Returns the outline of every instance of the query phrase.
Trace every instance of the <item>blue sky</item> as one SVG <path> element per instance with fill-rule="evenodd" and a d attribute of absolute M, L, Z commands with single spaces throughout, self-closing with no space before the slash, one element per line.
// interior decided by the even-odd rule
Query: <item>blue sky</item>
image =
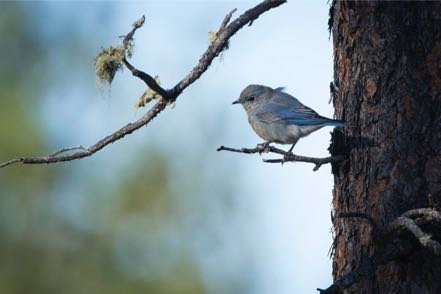
<path fill-rule="evenodd" d="M 148 126 L 101 151 L 92 158 L 71 166 L 74 170 L 94 165 L 87 173 L 110 183 L 123 173 L 130 173 L 130 163 L 145 146 L 162 151 L 169 160 L 169 167 L 176 183 L 171 186 L 177 196 L 186 186 L 189 194 L 195 189 L 206 197 L 192 205 L 207 214 L 188 212 L 187 219 L 191 237 L 186 242 L 198 264 L 208 290 L 212 293 L 222 293 L 221 281 L 245 279 L 245 290 L 250 293 L 313 293 L 317 287 L 324 288 L 331 283 L 331 262 L 328 252 L 332 242 L 330 216 L 332 196 L 332 177 L 329 165 L 323 166 L 315 173 L 312 165 L 303 163 L 288 163 L 283 166 L 263 163 L 260 156 L 215 151 L 221 145 L 236 147 L 252 147 L 261 142 L 248 124 L 244 110 L 239 106 L 231 104 L 248 84 L 261 84 L 273 87 L 286 86 L 286 91 L 324 116 L 333 117 L 333 109 L 329 102 L 329 84 L 332 79 L 332 44 L 327 30 L 328 8 L 326 1 L 292 1 L 264 14 L 249 27 L 242 28 L 231 40 L 229 49 L 216 59 L 206 73 L 179 97 L 174 108 L 165 111 Z M 47 89 L 38 113 L 55 147 L 81 144 L 88 145 L 143 115 L 142 109 L 135 114 L 133 104 L 146 88 L 126 71 L 119 74 L 110 88 L 98 90 L 95 85 L 92 68 L 93 52 L 116 42 L 118 36 L 128 32 L 130 25 L 142 15 L 146 14 L 146 25 L 136 33 L 135 53 L 131 63 L 153 75 L 159 75 L 164 88 L 172 87 L 191 70 L 208 46 L 208 31 L 217 30 L 224 16 L 233 8 L 239 8 L 233 18 L 259 2 L 255 1 L 141 1 L 137 2 L 112 2 L 112 13 L 108 16 L 99 10 L 106 2 L 53 4 L 45 13 L 49 23 L 44 34 L 50 41 L 52 24 L 77 27 L 94 36 L 88 51 L 83 52 L 83 62 L 91 67 L 87 74 L 68 73 L 76 79 L 62 79 Z M 294 150 L 296 154 L 317 157 L 327 156 L 331 129 L 326 127 L 299 141 Z M 89 200 L 68 194 L 57 204 L 67 219 L 86 230 L 80 203 Z M 230 189 L 234 199 L 226 214 L 223 200 L 212 189 L 224 189 L 220 172 L 236 180 Z M 197 163 L 204 182 L 194 189 L 186 172 L 188 166 Z M 96 34 L 82 18 L 100 17 L 106 27 Z M 207 246 L 205 233 L 197 230 L 197 224 L 206 221 L 204 225 L 217 239 L 215 248 Z M 54 55 L 51 70 L 63 69 L 70 61 Z M 165 243 L 173 241 L 177 232 L 172 230 L 159 235 Z M 125 228 L 139 224 L 134 217 L 121 225 L 121 231 L 128 234 Z M 181 209 L 186 207 L 186 200 L 175 204 Z M 210 162 L 197 161 L 202 153 Z M 81 10 L 82 5 L 94 8 L 89 12 Z M 143 253 L 151 259 L 147 244 Z"/>
<path fill-rule="evenodd" d="M 333 117 L 333 110 L 329 102 L 329 84 L 332 79 L 332 46 L 327 29 L 328 7 L 325 1 L 292 1 L 263 15 L 250 27 L 246 27 L 231 39 L 229 50 L 213 63 L 209 70 L 181 96 L 172 112 L 150 127 L 149 134 L 166 145 L 192 140 L 208 150 L 214 150 L 221 144 L 234 147 L 251 147 L 261 142 L 248 125 L 244 110 L 230 104 L 247 84 L 256 83 L 274 87 L 285 86 L 287 91 L 324 116 Z M 332 177 L 329 166 L 324 166 L 317 172 L 312 171 L 313 166 L 302 163 L 279 165 L 264 164 L 258 156 L 213 152 L 213 161 L 232 161 L 237 168 L 233 171 L 239 180 L 237 222 L 243 222 L 250 238 L 234 245 L 239 247 L 250 248 L 256 267 L 253 293 L 311 293 L 318 287 L 325 287 L 331 283 L 331 261 L 328 254 L 331 243 L 331 226 L 330 217 L 332 194 Z M 224 15 L 235 7 L 239 8 L 236 16 L 258 2 L 252 1 L 207 3 L 179 1 L 175 2 L 147 4 L 122 4 L 121 27 L 138 17 L 141 11 L 145 11 L 147 18 L 146 26 L 138 34 L 136 52 L 133 62 L 153 74 L 159 74 L 164 84 L 169 87 L 184 76 L 195 64 L 207 45 L 207 31 L 217 29 Z M 325 128 L 300 141 L 293 150 L 298 154 L 318 157 L 327 155 L 331 128 Z M 226 128 L 220 133 L 212 135 L 217 138 L 212 145 L 203 145 L 203 135 L 198 133 L 197 125 L 220 125 Z M 197 120 L 196 125 L 184 121 L 189 114 Z M 175 134 L 179 125 L 184 128 L 183 134 Z M 163 127 L 168 124 L 166 135 L 158 129 Z M 225 251 L 234 251 L 227 242 Z M 185 130 L 191 129 L 193 134 L 188 136 Z"/>

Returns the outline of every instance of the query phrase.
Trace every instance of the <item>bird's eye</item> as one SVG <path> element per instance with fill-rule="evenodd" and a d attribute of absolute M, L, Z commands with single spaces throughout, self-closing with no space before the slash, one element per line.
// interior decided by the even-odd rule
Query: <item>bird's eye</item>
<path fill-rule="evenodd" d="M 256 98 L 253 96 L 252 96 L 248 98 L 248 101 L 252 101 Z"/>

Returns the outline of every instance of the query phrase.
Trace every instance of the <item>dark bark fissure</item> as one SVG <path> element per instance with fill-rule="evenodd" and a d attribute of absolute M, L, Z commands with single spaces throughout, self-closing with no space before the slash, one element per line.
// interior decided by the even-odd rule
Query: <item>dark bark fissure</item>
<path fill-rule="evenodd" d="M 441 201 L 441 2 L 376 2 L 334 1 L 330 11 L 334 50 L 334 64 L 333 99 L 337 117 L 348 121 L 350 126 L 339 132 L 334 132 L 331 154 L 347 151 L 348 159 L 341 162 L 333 163 L 335 182 L 333 205 L 336 213 L 354 211 L 367 214 L 373 218 L 380 227 L 385 226 L 410 209 L 425 207 L 439 208 Z M 404 255 L 370 269 L 369 274 L 359 278 L 352 286 L 346 289 L 346 293 L 438 293 L 441 288 L 441 259 L 414 242 L 412 249 Z M 335 242 L 333 273 L 335 279 L 355 270 L 365 261 L 375 255 L 376 247 L 372 227 L 368 222 L 345 218 L 334 218 Z M 433 236 L 441 239 L 438 233 Z"/>

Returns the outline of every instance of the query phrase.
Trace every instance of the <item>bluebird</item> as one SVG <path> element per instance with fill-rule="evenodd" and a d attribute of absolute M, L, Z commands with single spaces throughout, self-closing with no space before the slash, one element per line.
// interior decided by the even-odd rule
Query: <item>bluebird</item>
<path fill-rule="evenodd" d="M 239 99 L 233 102 L 233 104 L 242 104 L 248 116 L 248 120 L 255 132 L 268 144 L 272 142 L 283 144 L 293 144 L 288 152 L 291 152 L 298 140 L 325 126 L 332 126 L 341 127 L 346 125 L 346 121 L 330 119 L 322 116 L 310 108 L 304 105 L 294 97 L 284 92 L 284 88 L 280 87 L 275 89 L 261 85 L 248 85 L 241 93 Z"/>

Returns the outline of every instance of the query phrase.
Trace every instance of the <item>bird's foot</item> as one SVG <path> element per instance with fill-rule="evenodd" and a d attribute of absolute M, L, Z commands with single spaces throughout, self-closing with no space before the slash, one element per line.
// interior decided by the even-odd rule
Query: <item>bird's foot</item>
<path fill-rule="evenodd" d="M 281 160 L 281 165 L 283 166 L 284 163 L 291 160 L 289 160 L 289 155 L 287 154 L 285 154 Z"/>
<path fill-rule="evenodd" d="M 266 151 L 266 150 L 270 145 L 270 143 L 268 142 L 264 142 L 264 143 L 259 144 L 256 146 L 256 150 L 257 148 L 260 154 L 261 154 Z"/>
<path fill-rule="evenodd" d="M 283 155 L 283 157 L 280 162 L 281 162 L 281 166 L 282 165 L 286 162 L 294 162 L 295 160 L 295 155 L 294 155 L 291 153 L 287 153 Z"/>

